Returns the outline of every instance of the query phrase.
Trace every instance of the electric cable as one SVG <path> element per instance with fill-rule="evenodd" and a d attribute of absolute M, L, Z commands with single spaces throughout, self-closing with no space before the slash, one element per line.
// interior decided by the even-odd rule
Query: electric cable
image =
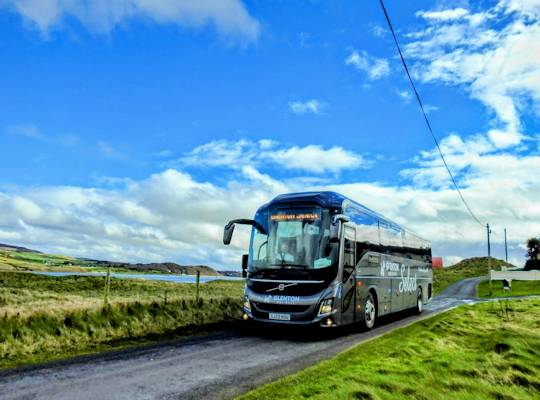
<path fill-rule="evenodd" d="M 414 84 L 399 46 L 398 42 L 382 0 L 379 1 L 382 7 L 394 39 L 403 64 L 411 84 L 424 116 L 426 122 L 430 132 L 435 142 L 437 148 L 440 154 L 442 160 L 450 176 L 453 183 L 466 207 L 474 219 L 481 225 L 485 228 L 485 225 L 481 223 L 471 210 L 464 198 L 459 188 L 456 183 L 454 178 L 445 160 L 441 150 L 438 142 L 433 132 L 429 122 L 423 106 Z"/>

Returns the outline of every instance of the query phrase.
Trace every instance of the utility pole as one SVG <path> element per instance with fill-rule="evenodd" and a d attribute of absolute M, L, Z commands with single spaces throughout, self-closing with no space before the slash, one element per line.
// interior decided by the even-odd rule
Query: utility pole
<path fill-rule="evenodd" d="M 489 283 L 490 297 L 492 294 L 492 289 L 491 270 L 491 265 L 490 246 L 490 234 L 491 232 L 489 228 L 489 224 L 487 224 L 487 234 L 488 254 L 488 267 Z"/>
<path fill-rule="evenodd" d="M 506 228 L 504 229 L 505 239 L 505 251 L 506 263 L 508 263 L 507 248 L 507 241 Z"/>

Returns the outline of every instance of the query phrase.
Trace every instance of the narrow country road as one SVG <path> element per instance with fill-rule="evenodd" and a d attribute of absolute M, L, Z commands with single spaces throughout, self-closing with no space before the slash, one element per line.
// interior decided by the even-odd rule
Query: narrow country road
<path fill-rule="evenodd" d="M 316 330 L 300 327 L 259 325 L 232 332 L 223 332 L 71 359 L 40 365 L 0 371 L 0 399 L 5 400 L 56 399 L 230 399 L 261 385 L 298 371 L 337 354 L 367 340 L 463 304 L 471 304 L 479 301 L 476 297 L 476 286 L 484 277 L 459 281 L 450 286 L 426 306 L 421 316 L 413 316 L 408 313 L 387 317 L 371 332 L 359 333 L 355 327 L 340 329 Z"/>

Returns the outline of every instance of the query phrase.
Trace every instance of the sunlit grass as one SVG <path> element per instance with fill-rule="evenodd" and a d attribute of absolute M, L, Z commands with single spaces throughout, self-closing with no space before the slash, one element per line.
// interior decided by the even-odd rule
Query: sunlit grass
<path fill-rule="evenodd" d="M 56 277 L 16 272 L 0 272 L 0 368 L 10 367 L 93 352 L 156 340 L 162 340 L 207 330 L 214 324 L 240 320 L 242 315 L 241 305 L 244 281 L 212 281 L 201 285 L 200 302 L 195 302 L 196 288 L 194 284 L 134 279 L 112 278 L 111 282 L 108 307 L 104 309 L 104 277 L 88 276 L 76 276 Z"/>
<path fill-rule="evenodd" d="M 451 284 L 462 279 L 483 276 L 487 276 L 488 272 L 488 261 L 487 257 L 478 257 L 464 260 L 454 266 L 442 268 L 433 268 L 434 280 L 434 294 L 438 294 Z M 514 266 L 501 260 L 492 258 L 492 263 L 491 265 L 493 270 L 501 270 L 501 266 L 505 265 L 510 267 Z"/>
<path fill-rule="evenodd" d="M 296 374 L 262 387 L 239 398 L 243 400 L 260 399 L 314 400 L 331 399 L 497 399 L 540 399 L 540 299 L 522 299 L 510 301 L 494 302 L 462 307 L 387 334 L 380 338 L 361 344 L 333 359 L 323 362 Z"/>
<path fill-rule="evenodd" d="M 492 294 L 490 297 L 489 280 L 484 280 L 478 286 L 478 297 L 483 298 L 524 296 L 535 295 L 540 295 L 540 281 L 521 281 L 513 280 L 511 283 L 511 291 L 504 291 L 503 288 L 502 281 L 492 281 Z"/>

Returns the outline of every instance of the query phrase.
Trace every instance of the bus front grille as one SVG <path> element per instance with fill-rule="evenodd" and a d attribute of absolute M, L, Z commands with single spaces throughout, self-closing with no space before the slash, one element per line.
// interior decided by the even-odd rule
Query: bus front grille
<path fill-rule="evenodd" d="M 295 313 L 302 313 L 307 311 L 311 307 L 308 305 L 285 305 L 279 304 L 257 303 L 253 303 L 259 311 L 268 312 L 272 312 Z"/>

